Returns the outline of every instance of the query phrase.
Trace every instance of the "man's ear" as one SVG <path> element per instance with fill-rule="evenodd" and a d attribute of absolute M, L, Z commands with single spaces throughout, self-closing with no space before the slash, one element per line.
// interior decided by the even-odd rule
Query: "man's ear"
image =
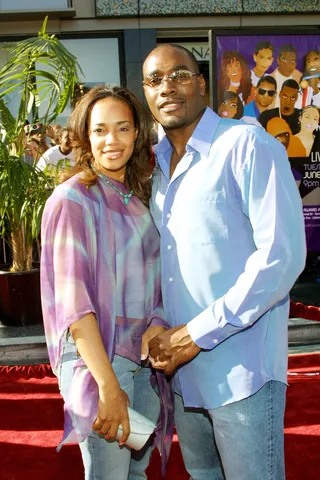
<path fill-rule="evenodd" d="M 200 94 L 202 96 L 206 95 L 205 94 L 206 86 L 206 82 L 203 75 L 204 74 L 200 74 L 199 78 Z"/>
<path fill-rule="evenodd" d="M 257 62 L 257 55 L 255 54 L 253 54 L 253 58 L 255 63 Z"/>

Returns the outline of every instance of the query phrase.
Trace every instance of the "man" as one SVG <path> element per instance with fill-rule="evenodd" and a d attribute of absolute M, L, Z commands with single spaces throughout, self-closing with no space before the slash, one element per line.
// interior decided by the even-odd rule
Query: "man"
<path fill-rule="evenodd" d="M 306 157 L 306 150 L 301 141 L 297 136 L 293 136 L 289 126 L 285 120 L 278 117 L 274 117 L 268 121 L 266 127 L 266 131 L 275 138 L 283 144 L 287 152 L 289 158 L 296 157 Z"/>
<path fill-rule="evenodd" d="M 262 112 L 258 119 L 262 126 L 265 128 L 267 124 L 270 119 L 276 117 L 280 117 L 284 119 L 289 125 L 291 130 L 294 135 L 300 131 L 300 127 L 299 118 L 300 113 L 299 109 L 295 108 L 295 104 L 298 97 L 299 86 L 295 80 L 289 80 L 284 81 L 280 93 L 280 108 L 278 107 Z"/>
<path fill-rule="evenodd" d="M 255 51 L 253 55 L 253 58 L 255 62 L 255 67 L 251 71 L 251 78 L 253 86 L 257 86 L 258 81 L 263 77 L 273 62 L 274 56 L 274 49 L 272 45 L 269 41 L 262 41 L 257 43 L 255 47 Z"/>
<path fill-rule="evenodd" d="M 58 138 L 59 144 L 50 148 L 42 155 L 37 164 L 37 166 L 40 170 L 44 170 L 48 165 L 56 166 L 61 161 L 64 163 L 70 163 L 70 165 L 74 165 L 75 161 L 74 156 L 71 145 L 72 140 L 70 135 L 70 131 L 66 128 L 62 128 L 59 133 Z"/>
<path fill-rule="evenodd" d="M 277 91 L 277 87 L 275 79 L 268 75 L 261 78 L 260 79 L 257 84 L 257 87 L 255 87 L 255 99 L 248 103 L 244 108 L 244 116 L 252 117 L 258 119 L 261 113 L 268 109 L 273 102 L 275 98 Z"/>
<path fill-rule="evenodd" d="M 150 356 L 153 366 L 174 375 L 176 406 L 176 425 L 186 467 L 194 480 L 224 479 L 231 480 L 284 479 L 283 444 L 283 423 L 287 370 L 287 341 L 288 293 L 304 265 L 305 255 L 304 229 L 301 202 L 283 147 L 261 128 L 230 119 L 221 119 L 210 109 L 204 107 L 205 81 L 192 54 L 182 47 L 162 44 L 152 51 L 145 61 L 143 69 L 144 90 L 152 115 L 163 127 L 166 135 L 156 147 L 157 165 L 154 176 L 151 212 L 161 235 L 162 289 L 165 311 L 172 328 L 162 332 L 149 328 L 143 337 L 142 358 Z M 213 431 L 209 420 L 199 435 L 194 407 L 203 409 L 211 416 Z M 210 446 L 215 452 L 215 463 L 203 464 Z"/>
<path fill-rule="evenodd" d="M 289 44 L 287 45 L 283 45 L 279 50 L 277 60 L 278 66 L 271 74 L 276 80 L 278 88 L 278 91 L 280 91 L 284 82 L 289 79 L 292 79 L 299 83 L 303 73 L 296 69 L 297 63 L 297 53 L 296 48 Z M 280 102 L 279 97 L 277 97 L 276 102 L 276 106 L 278 107 Z"/>

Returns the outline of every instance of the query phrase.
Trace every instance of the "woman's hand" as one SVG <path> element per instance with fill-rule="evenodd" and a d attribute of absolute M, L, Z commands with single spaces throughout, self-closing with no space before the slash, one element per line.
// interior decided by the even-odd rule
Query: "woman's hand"
<path fill-rule="evenodd" d="M 112 386 L 104 387 L 99 389 L 99 393 L 98 412 L 97 417 L 92 427 L 96 431 L 101 435 L 104 435 L 107 440 L 109 440 L 116 437 L 120 424 L 123 432 L 118 444 L 123 445 L 126 441 L 130 433 L 130 429 L 128 413 L 128 407 L 130 403 L 127 394 L 122 390 L 117 382 Z"/>
<path fill-rule="evenodd" d="M 98 412 L 97 417 L 92 426 L 92 428 L 107 439 L 115 438 L 118 431 L 119 425 L 121 425 L 123 433 L 119 441 L 120 445 L 125 443 L 130 433 L 129 421 L 127 408 L 129 404 L 128 396 L 121 388 L 114 372 L 103 343 L 95 316 L 90 313 L 73 323 L 70 328 L 76 347 L 88 369 L 97 383 L 99 391 Z"/>
<path fill-rule="evenodd" d="M 163 326 L 150 326 L 143 335 L 142 337 L 141 350 L 141 360 L 144 361 L 148 359 L 149 353 L 149 343 L 153 338 L 162 333 L 167 329 Z"/>

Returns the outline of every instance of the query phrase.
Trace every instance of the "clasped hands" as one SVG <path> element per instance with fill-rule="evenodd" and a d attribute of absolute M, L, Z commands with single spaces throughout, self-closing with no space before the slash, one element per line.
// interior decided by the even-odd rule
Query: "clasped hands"
<path fill-rule="evenodd" d="M 171 375 L 178 366 L 191 360 L 202 350 L 194 343 L 189 333 L 186 325 L 181 325 L 170 329 L 160 326 L 153 326 L 148 328 L 142 338 L 141 360 L 146 360 L 148 357 L 152 366 L 156 369 L 163 370 L 166 375 Z"/>

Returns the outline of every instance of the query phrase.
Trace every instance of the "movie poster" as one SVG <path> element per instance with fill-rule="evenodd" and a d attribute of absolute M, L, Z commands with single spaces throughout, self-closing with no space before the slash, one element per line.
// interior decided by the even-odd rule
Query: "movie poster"
<path fill-rule="evenodd" d="M 320 82 L 320 35 L 312 34 L 280 34 L 276 35 L 264 34 L 255 35 L 251 34 L 230 35 L 230 33 L 212 32 L 211 41 L 213 56 L 214 109 L 221 117 L 240 119 L 263 127 L 274 137 L 284 145 L 303 201 L 304 214 L 308 251 L 320 251 Z"/>

